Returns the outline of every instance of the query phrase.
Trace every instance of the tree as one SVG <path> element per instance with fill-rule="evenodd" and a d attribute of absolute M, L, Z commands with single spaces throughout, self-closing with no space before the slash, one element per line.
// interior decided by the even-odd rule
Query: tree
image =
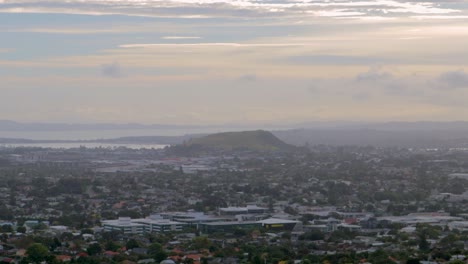
<path fill-rule="evenodd" d="M 17 232 L 25 234 L 23 233 L 26 233 L 27 230 L 26 227 L 22 226 L 18 226 L 16 229 Z"/>
<path fill-rule="evenodd" d="M 105 250 L 116 251 L 120 248 L 120 245 L 113 241 L 110 240 L 106 242 L 105 246 Z"/>
<path fill-rule="evenodd" d="M 29 247 L 28 248 L 26 252 L 30 260 L 35 263 L 39 263 L 45 260 L 49 256 L 49 252 L 47 248 L 42 244 L 38 243 L 34 243 Z"/>
<path fill-rule="evenodd" d="M 324 235 L 321 231 L 317 230 L 312 230 L 308 232 L 307 232 L 300 237 L 299 239 L 302 239 L 314 241 L 319 240 L 323 240 L 325 236 Z"/>
<path fill-rule="evenodd" d="M 378 250 L 370 254 L 369 259 L 371 263 L 387 264 L 394 263 L 396 262 L 390 260 L 389 257 L 389 256 L 386 252 L 381 249 L 378 249 Z"/>
<path fill-rule="evenodd" d="M 420 236 L 419 245 L 419 249 L 422 251 L 428 251 L 430 249 L 430 245 L 427 240 L 426 238 L 426 234 L 424 233 L 423 232 Z"/>
<path fill-rule="evenodd" d="M 450 261 L 449 264 L 463 264 L 466 263 L 460 260 L 452 260 L 454 261 Z"/>
<path fill-rule="evenodd" d="M 298 213 L 294 208 L 290 206 L 286 206 L 284 209 L 284 212 L 288 214 L 295 215 L 299 214 Z"/>
<path fill-rule="evenodd" d="M 127 241 L 126 246 L 127 250 L 129 249 L 138 248 L 140 246 L 138 242 L 134 239 L 131 239 Z"/>
<path fill-rule="evenodd" d="M 194 249 L 206 249 L 210 247 L 211 243 L 206 236 L 198 236 L 200 237 L 196 237 L 192 240 Z"/>
<path fill-rule="evenodd" d="M 94 231 L 93 230 L 89 228 L 84 228 L 86 229 L 82 229 L 81 232 L 83 234 L 94 234 Z"/>
<path fill-rule="evenodd" d="M 148 253 L 149 255 L 153 255 L 163 250 L 161 244 L 157 243 L 152 243 L 148 248 Z"/>
<path fill-rule="evenodd" d="M 6 225 L 2 225 L 1 228 L 1 232 L 5 233 L 9 233 L 13 232 L 13 229 L 11 225 L 10 225 L 4 224 Z"/>
<path fill-rule="evenodd" d="M 3 220 L 13 220 L 14 216 L 10 209 L 9 209 L 4 205 L 0 205 L 0 215 L 1 215 Z"/>
<path fill-rule="evenodd" d="M 76 261 L 76 263 L 87 264 L 98 264 L 100 263 L 97 259 L 85 256 L 81 256 L 83 257 L 79 257 Z"/>
<path fill-rule="evenodd" d="M 42 231 L 47 229 L 48 227 L 47 225 L 43 223 L 38 223 L 40 224 L 36 225 L 33 227 L 34 231 Z"/>
<path fill-rule="evenodd" d="M 99 254 L 102 250 L 102 248 L 99 243 L 94 243 L 90 245 L 89 246 L 87 249 L 87 253 L 91 256 Z"/>
<path fill-rule="evenodd" d="M 167 258 L 167 254 L 166 253 L 162 247 L 161 244 L 157 243 L 152 243 L 148 248 L 148 254 L 158 263 Z"/>

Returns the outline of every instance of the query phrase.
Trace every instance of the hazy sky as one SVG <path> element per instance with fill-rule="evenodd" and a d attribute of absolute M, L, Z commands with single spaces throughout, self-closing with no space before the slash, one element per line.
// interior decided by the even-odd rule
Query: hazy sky
<path fill-rule="evenodd" d="M 399 120 L 468 120 L 468 0 L 432 0 L 422 1 L 376 0 L 339 1 L 329 0 L 45 0 L 0 0 L 0 118 L 20 121 L 77 122 L 125 122 L 191 124 L 250 123 L 291 123 L 330 120 L 378 121 Z"/>

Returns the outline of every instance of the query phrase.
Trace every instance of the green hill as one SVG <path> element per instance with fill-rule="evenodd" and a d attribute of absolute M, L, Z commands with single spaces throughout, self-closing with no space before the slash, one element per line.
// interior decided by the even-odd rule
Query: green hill
<path fill-rule="evenodd" d="M 286 150 L 292 150 L 294 147 L 285 143 L 279 139 L 270 132 L 262 130 L 258 130 L 256 131 L 229 132 L 213 134 L 199 138 L 193 138 L 184 145 L 189 146 L 198 146 L 208 148 L 231 150 L 234 149 L 244 149 L 265 151 Z"/>

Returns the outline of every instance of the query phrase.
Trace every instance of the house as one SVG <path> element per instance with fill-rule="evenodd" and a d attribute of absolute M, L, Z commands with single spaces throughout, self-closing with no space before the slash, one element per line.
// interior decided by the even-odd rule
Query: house
<path fill-rule="evenodd" d="M 71 259 L 71 256 L 65 255 L 57 255 L 56 258 L 59 262 L 67 262 L 71 261 L 72 257 Z"/>

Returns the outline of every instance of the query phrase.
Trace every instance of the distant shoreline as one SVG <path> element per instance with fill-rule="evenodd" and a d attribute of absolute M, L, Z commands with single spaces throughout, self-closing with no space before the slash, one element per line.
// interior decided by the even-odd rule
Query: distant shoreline
<path fill-rule="evenodd" d="M 130 149 L 162 149 L 171 145 L 157 144 L 145 144 L 115 143 L 109 143 L 87 142 L 49 142 L 45 143 L 43 142 L 41 143 L 0 143 L 0 148 L 32 148 L 55 149 L 68 149 L 85 148 L 94 149 L 98 148 L 115 149 L 123 147 Z"/>

